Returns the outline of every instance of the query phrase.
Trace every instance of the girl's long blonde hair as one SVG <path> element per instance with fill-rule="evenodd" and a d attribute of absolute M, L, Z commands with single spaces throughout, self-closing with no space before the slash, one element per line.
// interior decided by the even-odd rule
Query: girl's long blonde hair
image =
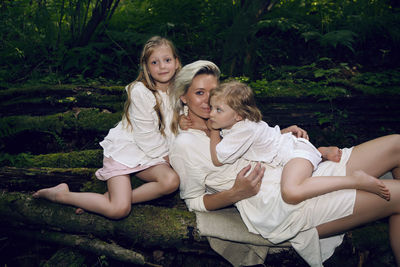
<path fill-rule="evenodd" d="M 193 80 L 197 75 L 206 74 L 215 76 L 219 80 L 220 75 L 220 71 L 218 67 L 212 62 L 203 60 L 199 60 L 187 65 L 182 68 L 176 76 L 174 82 L 170 96 L 172 105 L 174 110 L 171 125 L 171 131 L 176 135 L 178 132 L 178 127 L 179 117 L 182 113 L 184 105 L 180 98 L 182 96 L 186 94 L 188 90 L 191 85 Z"/>
<path fill-rule="evenodd" d="M 157 91 L 155 82 L 148 69 L 147 65 L 149 58 L 155 49 L 163 45 L 170 47 L 172 51 L 174 58 L 178 60 L 179 65 L 176 74 L 181 68 L 181 62 L 178 55 L 177 51 L 175 47 L 171 41 L 165 38 L 158 36 L 153 36 L 145 43 L 141 53 L 140 62 L 140 70 L 137 79 L 131 83 L 127 87 L 127 97 L 126 101 L 124 105 L 124 111 L 123 118 L 128 122 L 127 126 L 132 127 L 132 124 L 130 119 L 129 110 L 132 101 L 131 98 L 131 89 L 136 82 L 141 82 L 153 93 L 156 100 L 156 104 L 154 107 L 159 120 L 159 129 L 161 134 L 165 136 L 165 131 L 164 133 L 165 125 L 164 118 L 160 108 L 160 102 Z"/>
<path fill-rule="evenodd" d="M 211 91 L 210 95 L 210 99 L 213 97 L 221 99 L 240 116 L 244 119 L 249 119 L 247 120 L 258 122 L 262 120 L 262 115 L 255 102 L 253 90 L 247 85 L 238 81 L 230 81 L 222 83 L 218 88 Z"/>

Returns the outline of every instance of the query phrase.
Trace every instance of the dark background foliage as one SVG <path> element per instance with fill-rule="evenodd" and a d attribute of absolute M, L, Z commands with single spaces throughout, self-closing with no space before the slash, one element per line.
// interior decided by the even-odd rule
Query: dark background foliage
<path fill-rule="evenodd" d="M 93 79 L 125 84 L 136 78 L 139 53 L 144 42 L 153 35 L 161 35 L 169 38 L 176 44 L 185 65 L 199 58 L 211 60 L 219 65 L 226 76 L 245 76 L 255 80 L 267 77 L 278 68 L 286 65 L 299 66 L 309 64 L 327 56 L 335 63 L 345 62 L 364 71 L 379 71 L 383 69 L 396 69 L 400 61 L 399 49 L 400 45 L 400 15 L 397 1 L 381 0 L 340 1 L 324 0 L 317 1 L 303 0 L 266 1 L 262 0 L 146 0 L 2 0 L 0 4 L 0 62 L 0 82 L 3 87 L 31 80 L 50 83 L 64 83 L 83 82 Z"/>

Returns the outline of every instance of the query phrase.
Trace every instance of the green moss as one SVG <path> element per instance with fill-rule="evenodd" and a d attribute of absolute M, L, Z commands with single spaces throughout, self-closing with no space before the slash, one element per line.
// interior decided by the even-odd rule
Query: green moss
<path fill-rule="evenodd" d="M 82 167 L 91 168 L 98 168 L 102 166 L 103 155 L 102 150 L 85 150 L 83 151 L 75 151 L 67 153 L 58 153 L 41 155 L 33 156 L 31 159 L 31 167 L 43 167 L 66 168 L 78 168 Z"/>
<path fill-rule="evenodd" d="M 86 109 L 82 109 L 44 116 L 11 116 L 0 119 L 0 138 L 11 136 L 26 131 L 30 131 L 39 132 L 43 131 L 48 132 L 53 132 L 57 134 L 61 134 L 65 132 L 69 134 L 73 131 L 78 132 L 82 130 L 90 130 L 94 132 L 99 132 L 104 133 L 114 126 L 121 118 L 121 113 L 115 113 L 103 112 L 96 108 L 90 108 Z"/>

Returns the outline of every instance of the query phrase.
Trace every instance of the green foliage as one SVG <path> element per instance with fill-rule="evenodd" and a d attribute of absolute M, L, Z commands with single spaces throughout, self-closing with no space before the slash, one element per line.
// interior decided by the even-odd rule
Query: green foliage
<path fill-rule="evenodd" d="M 347 30 L 335 30 L 337 31 L 332 31 L 327 33 L 323 35 L 318 32 L 312 31 L 314 32 L 305 32 L 301 34 L 304 38 L 306 42 L 312 40 L 316 40 L 323 47 L 327 47 L 331 46 L 331 47 L 335 48 L 339 45 L 346 47 L 354 53 L 355 51 L 353 47 L 355 42 L 355 38 L 357 37 L 357 34 L 351 31 Z"/>
<path fill-rule="evenodd" d="M 0 67 L 0 86 L 7 87 L 10 83 L 23 82 L 30 79 L 50 84 L 76 82 L 125 84 L 137 78 L 138 61 L 143 43 L 152 35 L 160 35 L 168 37 L 176 44 L 184 64 L 200 59 L 209 59 L 217 63 L 228 76 L 247 76 L 254 80 L 262 78 L 271 66 L 296 66 L 307 65 L 319 58 L 328 57 L 337 62 L 358 62 L 370 69 L 377 66 L 386 68 L 398 66 L 400 54 L 397 48 L 400 43 L 400 13 L 385 1 L 319 1 L 299 0 L 271 1 L 269 7 L 266 1 L 194 0 L 111 1 L 57 0 L 38 1 L 20 0 L 11 1 L 7 0 L 0 3 L 0 38 L 4 41 L 0 48 L 0 60 L 5 63 Z M 104 10 L 99 9 L 99 4 L 103 4 Z"/>
<path fill-rule="evenodd" d="M 21 153 L 16 155 L 12 155 L 7 153 L 0 153 L 0 166 L 6 166 L 21 167 L 30 166 L 32 165 L 33 155 L 32 155 L 28 153 Z"/>

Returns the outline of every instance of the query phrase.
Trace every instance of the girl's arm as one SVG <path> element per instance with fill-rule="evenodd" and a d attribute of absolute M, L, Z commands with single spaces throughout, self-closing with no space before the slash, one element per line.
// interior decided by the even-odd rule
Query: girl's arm
<path fill-rule="evenodd" d="M 209 131 L 210 142 L 210 146 L 211 158 L 214 165 L 215 166 L 221 166 L 223 165 L 218 159 L 216 148 L 216 147 L 221 140 L 220 132 L 221 131 L 213 129 L 210 125 L 208 120 L 207 122 L 207 126 L 210 132 Z"/>
<path fill-rule="evenodd" d="M 130 112 L 130 116 L 132 124 L 133 134 L 135 142 L 146 155 L 152 158 L 165 157 L 168 153 L 168 145 L 158 128 L 158 118 L 156 112 L 154 111 L 155 99 L 154 95 L 141 83 L 138 83 L 133 86 L 131 94 L 132 102 Z"/>
<path fill-rule="evenodd" d="M 239 201 L 253 196 L 257 194 L 260 189 L 261 184 L 261 180 L 264 175 L 265 167 L 261 167 L 261 163 L 257 163 L 254 169 L 246 176 L 245 176 L 250 169 L 250 165 L 242 169 L 238 174 L 235 180 L 235 182 L 232 188 L 228 190 L 212 194 L 208 194 L 204 195 L 203 199 L 204 203 L 204 207 L 209 211 L 215 210 L 227 207 Z"/>
<path fill-rule="evenodd" d="M 189 116 L 186 116 L 182 114 L 182 115 L 179 116 L 179 120 L 178 123 L 179 127 L 183 130 L 188 130 L 189 128 L 193 128 L 193 125 L 191 120 Z"/>

